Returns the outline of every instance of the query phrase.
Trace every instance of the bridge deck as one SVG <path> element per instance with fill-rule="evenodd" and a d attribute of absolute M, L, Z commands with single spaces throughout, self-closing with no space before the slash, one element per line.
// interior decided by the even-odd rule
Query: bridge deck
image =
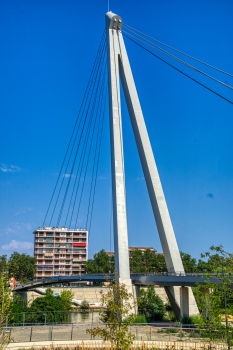
<path fill-rule="evenodd" d="M 209 282 L 214 283 L 222 283 L 221 277 L 216 274 L 209 276 L 205 274 L 178 274 L 172 273 L 157 274 L 150 273 L 146 274 L 131 274 L 132 283 L 136 285 L 149 285 L 172 286 L 186 286 L 195 287 L 197 283 L 205 285 Z M 37 280 L 32 281 L 21 285 L 15 288 L 14 291 L 24 291 L 43 286 L 56 284 L 60 283 L 81 282 L 106 282 L 106 274 L 84 274 L 86 275 L 68 276 L 62 276 L 50 278 L 45 278 Z M 107 276 L 109 280 L 115 279 L 115 275 L 111 274 Z"/>

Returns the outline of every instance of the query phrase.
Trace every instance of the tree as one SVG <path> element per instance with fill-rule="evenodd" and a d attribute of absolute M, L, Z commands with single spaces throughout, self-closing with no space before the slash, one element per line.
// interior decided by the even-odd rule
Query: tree
<path fill-rule="evenodd" d="M 66 290 L 62 291 L 60 296 L 63 306 L 64 310 L 68 311 L 72 310 L 72 306 L 73 304 L 72 300 L 74 297 L 74 292 L 73 294 L 72 290 Z"/>
<path fill-rule="evenodd" d="M 4 328 L 6 323 L 6 319 L 9 318 L 11 310 L 12 304 L 11 290 L 10 289 L 8 285 L 8 277 L 4 272 L 0 272 L 0 306 L 1 310 L 0 321 L 0 348 L 1 350 L 5 348 L 10 343 L 12 339 L 10 335 L 6 332 Z"/>
<path fill-rule="evenodd" d="M 163 302 L 161 299 L 155 292 L 154 286 L 148 286 L 147 290 L 141 288 L 139 293 L 138 306 L 139 312 L 145 314 L 146 317 L 148 322 L 152 320 L 163 320 L 163 319 L 165 315 L 165 311 L 164 307 Z"/>
<path fill-rule="evenodd" d="M 89 303 L 85 300 L 84 299 L 81 303 L 81 306 L 80 304 L 81 309 L 86 310 L 88 310 L 90 307 Z"/>
<path fill-rule="evenodd" d="M 181 251 L 180 253 L 184 268 L 185 272 L 189 273 L 190 272 L 196 272 L 197 270 L 197 263 L 195 258 L 192 258 L 190 254 L 185 253 Z"/>
<path fill-rule="evenodd" d="M 6 273 L 8 272 L 7 263 L 7 255 L 4 255 L 0 256 L 0 269 L 1 273 Z"/>
<path fill-rule="evenodd" d="M 105 294 L 102 293 L 101 300 L 101 309 L 100 314 L 102 318 L 105 318 L 105 327 L 96 327 L 91 329 L 87 329 L 86 332 L 92 336 L 99 336 L 105 341 L 110 341 L 113 345 L 115 349 L 128 349 L 129 345 L 132 343 L 136 336 L 130 334 L 128 329 L 129 325 L 128 322 L 123 323 L 123 320 L 130 316 L 130 317 L 134 317 L 130 312 L 133 307 L 132 305 L 133 295 L 128 292 L 126 286 L 114 280 L 110 282 L 110 290 Z M 107 306 L 107 314 L 106 311 L 106 304 Z"/>
<path fill-rule="evenodd" d="M 136 249 L 132 251 L 130 257 L 130 269 L 132 273 L 136 273 L 145 272 L 146 270 L 144 264 L 144 259 L 142 251 L 138 249 Z"/>
<path fill-rule="evenodd" d="M 159 253 L 155 255 L 156 259 L 155 270 L 157 272 L 166 272 L 167 270 L 167 268 L 165 260 L 164 255 Z"/>
<path fill-rule="evenodd" d="M 37 324 L 35 323 L 44 323 L 46 318 L 46 323 L 59 323 L 63 322 L 66 318 L 66 313 L 64 313 L 65 309 L 64 302 L 64 297 L 62 301 L 61 296 L 54 296 L 51 288 L 47 288 L 44 296 L 36 298 L 28 309 L 27 323 Z"/>
<path fill-rule="evenodd" d="M 207 264 L 205 270 L 209 271 L 212 270 L 212 272 L 217 271 L 222 273 L 221 279 L 222 283 L 213 283 L 209 281 L 206 285 L 204 290 L 203 285 L 199 284 L 195 289 L 194 287 L 195 294 L 201 314 L 198 320 L 199 330 L 205 334 L 211 341 L 218 339 L 226 339 L 228 343 L 228 347 L 233 344 L 232 337 L 233 327 L 228 321 L 229 315 L 233 316 L 233 282 L 232 278 L 233 268 L 233 254 L 225 252 L 222 246 L 214 247 L 216 246 L 210 246 L 210 251 L 203 253 L 201 257 L 208 259 L 207 262 L 203 261 Z M 206 278 L 210 277 L 211 273 L 208 274 Z"/>
<path fill-rule="evenodd" d="M 27 254 L 19 254 L 18 252 L 14 252 L 10 257 L 8 261 L 9 275 L 9 277 L 13 277 L 21 283 L 24 283 L 28 281 L 33 280 L 36 272 L 36 257 L 32 257 Z"/>
<path fill-rule="evenodd" d="M 101 251 L 95 254 L 93 259 L 88 259 L 86 263 L 85 262 L 86 268 L 86 272 L 89 273 L 109 273 L 109 271 L 113 273 L 114 271 L 114 257 L 110 257 L 106 254 L 105 250 L 102 249 Z"/>

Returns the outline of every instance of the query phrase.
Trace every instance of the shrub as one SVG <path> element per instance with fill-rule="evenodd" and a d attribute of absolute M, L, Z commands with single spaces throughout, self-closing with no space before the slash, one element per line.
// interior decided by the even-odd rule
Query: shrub
<path fill-rule="evenodd" d="M 90 307 L 89 303 L 85 300 L 84 299 L 81 303 L 80 307 L 82 307 L 80 308 L 86 310 L 90 308 Z"/>

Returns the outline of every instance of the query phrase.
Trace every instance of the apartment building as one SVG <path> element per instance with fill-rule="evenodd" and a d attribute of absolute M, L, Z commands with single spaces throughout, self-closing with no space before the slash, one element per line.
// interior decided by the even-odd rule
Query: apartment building
<path fill-rule="evenodd" d="M 64 227 L 63 228 L 51 227 L 42 227 L 34 231 L 34 255 L 37 259 L 37 267 L 36 278 L 38 279 L 48 277 L 65 276 L 81 274 L 85 272 L 84 262 L 88 259 L 88 231 L 85 229 L 81 229 L 71 230 Z"/>
<path fill-rule="evenodd" d="M 152 247 L 128 247 L 129 252 L 129 256 L 131 255 L 132 251 L 137 250 L 143 251 L 141 252 L 143 253 L 148 249 L 154 254 L 156 254 L 157 252 L 157 250 Z M 112 256 L 114 256 L 114 252 L 106 252 L 107 255 L 111 257 Z M 157 253 L 159 254 L 161 254 L 161 253 Z"/>

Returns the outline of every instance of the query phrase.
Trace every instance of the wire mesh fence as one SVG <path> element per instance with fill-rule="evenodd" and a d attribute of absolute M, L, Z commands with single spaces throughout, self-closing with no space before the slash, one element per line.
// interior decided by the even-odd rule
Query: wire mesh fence
<path fill-rule="evenodd" d="M 85 323 L 101 323 L 101 318 L 98 311 L 94 310 L 79 310 L 77 311 L 52 311 L 30 312 L 12 313 L 8 318 L 7 316 L 4 323 L 6 327 L 14 326 L 13 327 L 42 325 L 46 326 L 47 325 L 72 324 Z"/>
<path fill-rule="evenodd" d="M 41 326 L 8 327 L 5 327 L 5 331 L 10 333 L 14 343 L 27 342 L 52 341 L 64 341 L 83 340 L 88 341 L 101 339 L 98 337 L 93 338 L 85 331 L 96 326 L 104 327 L 104 324 L 88 323 L 90 324 L 76 324 Z M 135 341 L 144 341 L 169 342 L 186 343 L 205 344 L 209 342 L 209 340 L 205 335 L 205 331 L 198 330 L 194 325 L 179 326 L 172 324 L 131 324 L 129 328 L 130 333 L 135 336 Z M 226 345 L 226 342 L 223 336 L 215 336 L 215 343 Z"/>

